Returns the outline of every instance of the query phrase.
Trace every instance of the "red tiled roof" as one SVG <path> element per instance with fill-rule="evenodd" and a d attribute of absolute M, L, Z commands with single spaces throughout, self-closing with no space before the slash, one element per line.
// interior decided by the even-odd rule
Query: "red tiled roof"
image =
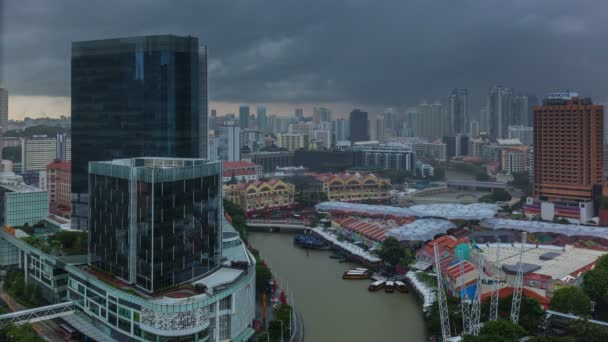
<path fill-rule="evenodd" d="M 56 160 L 47 165 L 47 169 L 56 169 L 68 171 L 71 171 L 71 161 L 64 161 Z"/>
<path fill-rule="evenodd" d="M 339 220 L 336 220 L 342 227 L 356 232 L 364 236 L 377 241 L 383 241 L 384 239 L 385 230 L 371 223 L 359 220 L 353 217 L 350 217 Z"/>
<path fill-rule="evenodd" d="M 446 271 L 447 274 L 449 278 L 455 279 L 459 277 L 460 275 L 460 263 L 456 264 L 448 267 Z M 474 271 L 477 269 L 473 264 L 465 260 L 464 262 L 464 266 L 463 268 L 464 274 Z"/>
<path fill-rule="evenodd" d="M 223 166 L 224 170 L 228 169 L 243 168 L 247 168 L 251 167 L 255 168 L 257 165 L 254 163 L 247 161 L 225 161 L 224 163 L 223 161 Z"/>
<path fill-rule="evenodd" d="M 248 169 L 232 169 L 228 170 L 224 169 L 223 174 L 224 177 L 229 177 L 236 176 L 234 177 L 243 176 L 252 176 L 257 174 L 256 170 Z"/>
<path fill-rule="evenodd" d="M 523 295 L 537 300 L 545 310 L 549 309 L 550 299 L 537 293 L 536 292 L 526 288 L 523 288 L 522 291 Z M 504 287 L 499 290 L 499 298 L 507 297 L 513 294 L 513 287 Z M 483 302 L 486 298 L 491 297 L 492 291 L 480 294 L 480 300 Z"/>

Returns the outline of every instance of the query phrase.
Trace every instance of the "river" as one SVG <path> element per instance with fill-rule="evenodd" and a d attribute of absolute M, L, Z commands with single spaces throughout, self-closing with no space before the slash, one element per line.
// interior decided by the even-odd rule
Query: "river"
<path fill-rule="evenodd" d="M 249 239 L 254 248 L 258 249 L 284 287 L 288 287 L 294 298 L 295 307 L 303 317 L 305 329 L 305 342 L 331 342 L 338 341 L 359 342 L 392 341 L 427 341 L 427 336 L 421 306 L 413 290 L 408 294 L 396 292 L 391 294 L 381 291 L 370 293 L 367 288 L 371 281 L 363 280 L 342 280 L 341 276 L 344 271 L 357 266 L 329 258 L 330 251 L 310 251 L 308 257 L 306 251 L 293 245 L 293 235 L 289 234 L 250 232 Z"/>

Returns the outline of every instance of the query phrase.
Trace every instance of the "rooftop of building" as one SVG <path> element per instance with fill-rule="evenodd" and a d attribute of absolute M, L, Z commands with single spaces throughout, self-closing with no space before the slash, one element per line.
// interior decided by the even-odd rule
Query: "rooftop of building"
<path fill-rule="evenodd" d="M 71 171 L 71 161 L 67 161 L 55 160 L 54 161 L 47 165 L 47 169 L 61 170 L 66 171 Z"/>
<path fill-rule="evenodd" d="M 254 163 L 249 161 L 245 161 L 241 160 L 242 161 L 224 161 L 223 164 L 224 170 L 229 170 L 243 168 L 249 168 L 253 167 L 254 169 L 258 165 Z"/>
<path fill-rule="evenodd" d="M 568 282 L 579 277 L 588 270 L 592 269 L 594 264 L 600 256 L 607 252 L 590 249 L 578 248 L 569 245 L 562 247 L 547 245 L 525 244 L 521 261 L 527 271 L 535 274 L 548 276 L 552 279 L 559 279 L 565 282 Z M 494 262 L 494 257 L 496 254 L 496 249 L 500 247 L 500 263 L 506 272 L 512 272 L 517 269 L 519 261 L 521 248 L 521 244 L 489 244 L 485 245 L 478 245 L 483 251 L 485 256 L 492 256 L 485 262 Z"/>
<path fill-rule="evenodd" d="M 494 217 L 498 210 L 498 206 L 494 204 L 483 203 L 461 204 L 437 204 L 417 205 L 406 208 L 381 205 L 373 205 L 343 202 L 321 202 L 315 208 L 320 211 L 336 211 L 356 215 L 385 217 L 383 216 L 406 217 L 414 216 L 419 217 L 432 217 L 448 219 L 471 219 L 476 220 Z"/>
<path fill-rule="evenodd" d="M 138 158 L 122 159 L 116 159 L 108 161 L 96 161 L 91 164 L 105 164 L 129 167 L 146 168 L 159 168 L 163 169 L 176 168 L 205 164 L 211 162 L 205 159 L 193 158 L 173 158 L 151 157 L 136 157 Z"/>
<path fill-rule="evenodd" d="M 45 192 L 47 191 L 25 184 L 23 180 L 22 176 L 16 175 L 12 172 L 0 172 L 0 187 L 12 192 L 21 193 L 28 193 Z"/>
<path fill-rule="evenodd" d="M 248 188 L 251 186 L 259 187 L 263 185 L 268 185 L 273 186 L 278 183 L 283 181 L 279 179 L 271 179 L 269 180 L 255 180 L 246 182 L 242 182 L 237 184 L 235 184 L 235 187 L 240 190 L 243 190 Z"/>

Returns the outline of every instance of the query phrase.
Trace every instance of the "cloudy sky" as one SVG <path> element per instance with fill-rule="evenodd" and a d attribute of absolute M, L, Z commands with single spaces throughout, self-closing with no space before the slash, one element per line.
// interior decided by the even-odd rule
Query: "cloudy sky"
<path fill-rule="evenodd" d="M 405 108 L 444 97 L 454 87 L 470 88 L 474 110 L 479 107 L 490 85 L 499 84 L 538 94 L 570 88 L 592 97 L 598 102 L 608 102 L 608 19 L 608 1 L 596 0 L 406 0 L 298 0 L 221 0 L 190 1 L 110 0 L 101 1 L 35 0 L 0 1 L 4 3 L 2 22 L 2 86 L 11 92 L 10 118 L 69 115 L 71 41 L 166 33 L 196 36 L 209 47 L 209 90 L 212 108 L 217 108 L 220 113 L 235 112 L 239 103 L 266 104 L 271 113 L 291 113 L 296 105 L 307 109 L 319 104 L 329 106 L 340 116 L 356 105 L 376 112 L 386 107 Z"/>

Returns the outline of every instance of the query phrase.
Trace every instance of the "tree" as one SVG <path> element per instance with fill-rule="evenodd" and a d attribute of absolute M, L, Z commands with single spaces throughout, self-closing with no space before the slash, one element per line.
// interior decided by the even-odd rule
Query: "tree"
<path fill-rule="evenodd" d="M 489 181 L 489 177 L 487 173 L 482 171 L 476 174 L 475 179 L 478 181 Z"/>
<path fill-rule="evenodd" d="M 557 311 L 565 313 L 570 313 L 578 315 L 586 315 L 590 314 L 591 304 L 589 297 L 581 288 L 572 286 L 573 287 L 565 287 L 555 291 L 550 303 L 551 309 Z"/>
<path fill-rule="evenodd" d="M 592 323 L 585 319 L 578 319 L 580 320 L 570 321 L 568 328 L 568 333 L 569 335 L 577 338 L 578 340 L 586 342 L 600 342 L 608 340 L 608 335 L 605 329 L 597 325 Z"/>
<path fill-rule="evenodd" d="M 41 342 L 45 340 L 36 335 L 31 325 L 32 324 L 28 324 L 18 325 L 8 324 L 0 327 L 0 341 L 9 341 L 32 342 Z"/>
<path fill-rule="evenodd" d="M 452 329 L 452 334 L 460 334 L 462 331 L 462 317 L 460 303 L 460 299 L 453 296 L 447 295 L 447 302 L 450 324 Z M 434 334 L 441 334 L 441 325 L 439 307 L 438 302 L 439 301 L 435 300 L 430 309 L 425 314 L 426 325 L 430 332 Z"/>
<path fill-rule="evenodd" d="M 445 178 L 445 169 L 441 168 L 434 168 L 433 176 L 430 177 L 431 180 L 436 181 L 444 180 Z"/>
<path fill-rule="evenodd" d="M 539 332 L 545 319 L 545 313 L 541 305 L 536 299 L 523 295 L 521 300 L 520 309 L 520 315 L 519 324 L 527 331 L 532 334 Z M 512 301 L 512 295 L 499 299 L 499 305 L 498 309 L 499 319 L 509 319 Z M 489 317 L 489 311 L 491 298 L 487 298 L 482 305 L 482 319 Z"/>
<path fill-rule="evenodd" d="M 492 198 L 496 201 L 501 201 L 505 202 L 511 200 L 511 196 L 506 190 L 502 189 L 495 189 L 492 194 Z"/>
<path fill-rule="evenodd" d="M 259 261 L 256 265 L 256 287 L 259 291 L 263 291 L 267 288 L 269 283 L 272 279 L 272 274 L 270 269 L 266 265 Z"/>
<path fill-rule="evenodd" d="M 382 246 L 378 252 L 379 257 L 383 260 L 384 263 L 388 264 L 394 268 L 405 256 L 404 248 L 396 238 L 392 237 L 388 237 L 382 242 Z"/>
<path fill-rule="evenodd" d="M 479 332 L 479 337 L 486 338 L 490 338 L 488 337 L 494 338 L 494 341 L 502 339 L 509 341 L 515 341 L 522 337 L 526 335 L 525 329 L 509 320 L 500 319 L 502 320 L 498 320 L 487 322 L 481 328 Z M 485 341 L 489 341 L 488 339 Z"/>
<path fill-rule="evenodd" d="M 599 259 L 594 269 L 586 273 L 584 276 L 583 288 L 586 294 L 593 300 L 599 303 L 608 303 L 608 268 L 602 267 Z M 603 264 L 604 260 L 601 261 Z"/>

